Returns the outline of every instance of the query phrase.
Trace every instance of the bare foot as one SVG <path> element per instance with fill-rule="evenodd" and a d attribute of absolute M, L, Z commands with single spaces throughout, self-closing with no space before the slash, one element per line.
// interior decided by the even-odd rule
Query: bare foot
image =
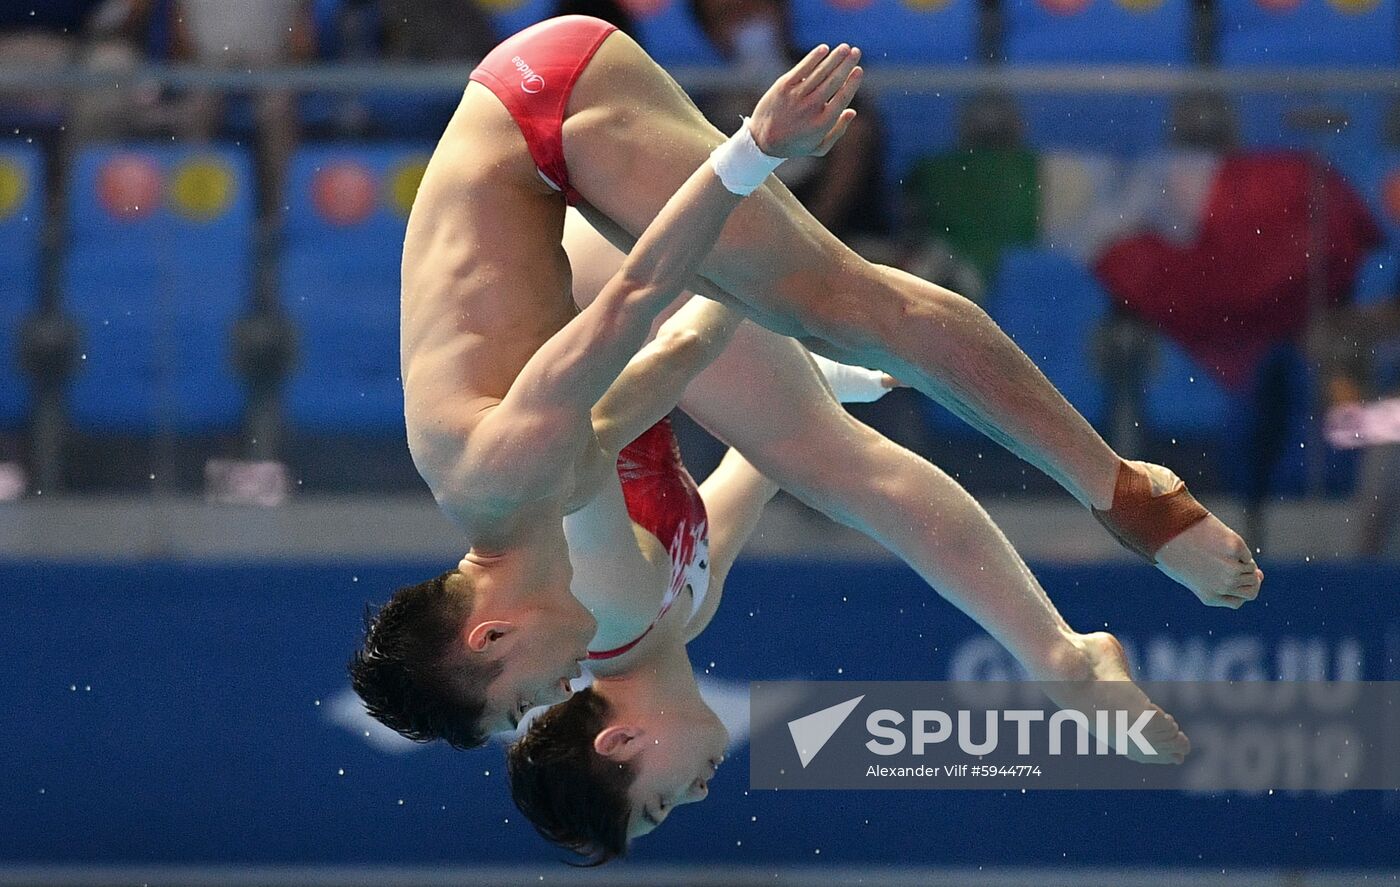
<path fill-rule="evenodd" d="M 1129 724 L 1134 723 L 1142 712 L 1150 711 L 1155 714 L 1140 733 L 1152 750 L 1152 755 L 1144 754 L 1134 741 L 1112 735 L 1105 737 L 1113 747 L 1125 750 L 1128 758 L 1140 763 L 1161 764 L 1180 764 L 1190 752 L 1190 742 L 1173 717 L 1152 702 L 1132 680 L 1124 651 L 1116 638 L 1106 631 L 1076 636 L 1075 643 L 1083 655 L 1075 664 L 1065 669 L 1059 680 L 1053 680 L 1046 685 L 1046 692 L 1060 708 L 1083 712 L 1088 719 L 1093 733 L 1097 736 L 1094 711 L 1128 711 Z"/>
<path fill-rule="evenodd" d="M 1192 526 L 1164 545 L 1156 554 L 1157 566 L 1162 572 L 1191 591 L 1206 605 L 1237 609 L 1258 596 L 1263 576 L 1243 539 L 1215 516 L 1211 515 Z M 1135 462 L 1151 476 L 1155 493 L 1171 490 L 1179 482 L 1177 476 L 1165 467 L 1149 463 Z"/>

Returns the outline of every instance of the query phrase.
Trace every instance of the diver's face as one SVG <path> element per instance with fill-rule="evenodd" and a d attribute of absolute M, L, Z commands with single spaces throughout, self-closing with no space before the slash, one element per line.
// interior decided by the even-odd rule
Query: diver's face
<path fill-rule="evenodd" d="M 596 632 L 597 623 L 591 613 L 570 594 L 565 593 L 561 599 L 548 605 L 537 605 L 512 613 L 501 614 L 499 634 L 492 634 L 483 654 L 496 658 L 503 668 L 487 687 L 487 702 L 482 724 L 486 732 L 514 731 L 526 711 L 538 706 L 554 705 L 571 696 L 570 681 L 581 675 L 581 663 L 587 656 L 587 647 Z"/>
<path fill-rule="evenodd" d="M 695 718 L 657 718 L 643 725 L 645 732 L 639 739 L 643 747 L 633 760 L 636 776 L 628 792 L 632 810 L 628 830 L 629 840 L 647 834 L 660 825 L 675 807 L 703 800 L 708 795 L 708 784 L 722 760 L 730 737 L 718 717 L 707 708 Z"/>

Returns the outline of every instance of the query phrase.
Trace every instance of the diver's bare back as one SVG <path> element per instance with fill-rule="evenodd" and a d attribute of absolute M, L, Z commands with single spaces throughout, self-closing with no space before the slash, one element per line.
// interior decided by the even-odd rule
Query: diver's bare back
<path fill-rule="evenodd" d="M 440 500 L 458 500 L 462 492 L 450 488 L 471 433 L 482 415 L 500 401 L 529 358 L 575 314 L 568 263 L 561 244 L 565 202 L 539 178 L 519 127 L 488 89 L 472 82 L 428 165 L 409 220 L 404 247 L 402 274 L 401 358 L 409 445 L 419 471 Z"/>

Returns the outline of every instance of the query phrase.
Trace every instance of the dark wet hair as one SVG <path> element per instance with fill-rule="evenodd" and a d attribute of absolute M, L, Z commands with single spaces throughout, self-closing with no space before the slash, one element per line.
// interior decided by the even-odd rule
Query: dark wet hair
<path fill-rule="evenodd" d="M 487 735 L 479 723 L 486 705 L 485 688 L 502 670 L 500 663 L 485 663 L 460 643 L 461 632 L 472 611 L 475 596 L 465 577 L 453 570 L 427 581 L 399 589 L 377 613 L 366 608 L 364 644 L 347 665 L 354 689 L 374 718 L 407 738 L 422 742 L 441 739 L 458 748 L 476 748 L 486 743 Z"/>
<path fill-rule="evenodd" d="M 633 763 L 613 761 L 594 750 L 594 739 L 606 725 L 610 704 L 589 687 L 540 715 L 530 725 L 525 736 L 512 745 L 507 751 L 507 772 L 512 796 L 517 806 L 544 838 L 584 858 L 580 865 L 598 865 L 626 855 L 631 806 L 627 793 L 637 774 Z"/>

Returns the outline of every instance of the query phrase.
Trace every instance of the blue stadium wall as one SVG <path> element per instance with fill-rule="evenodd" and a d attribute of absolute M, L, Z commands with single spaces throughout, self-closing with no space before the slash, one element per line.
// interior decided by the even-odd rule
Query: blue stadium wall
<path fill-rule="evenodd" d="M 135 565 L 0 565 L 0 587 L 6 591 L 5 763 L 0 775 L 0 864 L 125 862 L 497 864 L 522 862 L 556 871 L 561 855 L 539 840 L 509 803 L 499 746 L 465 754 L 438 747 L 381 746 L 351 717 L 344 664 L 358 635 L 361 608 L 397 585 L 433 573 L 440 565 L 211 566 L 160 563 Z M 746 793 L 747 754 L 741 748 L 721 772 L 707 802 L 678 811 L 672 823 L 636 848 L 638 860 L 748 864 L 1166 864 L 1210 866 L 1375 866 L 1400 864 L 1400 794 L 1307 795 L 1002 792 Z M 1269 566 L 1266 599 L 1240 612 L 1207 609 L 1148 567 L 1053 567 L 1039 573 L 1074 625 L 1117 630 L 1153 678 L 1400 678 L 1400 614 L 1394 566 Z M 735 569 L 725 603 L 712 627 L 691 649 L 708 680 L 738 689 L 754 678 L 927 679 L 1004 676 L 1005 658 L 983 633 L 899 566 L 750 561 Z"/>

